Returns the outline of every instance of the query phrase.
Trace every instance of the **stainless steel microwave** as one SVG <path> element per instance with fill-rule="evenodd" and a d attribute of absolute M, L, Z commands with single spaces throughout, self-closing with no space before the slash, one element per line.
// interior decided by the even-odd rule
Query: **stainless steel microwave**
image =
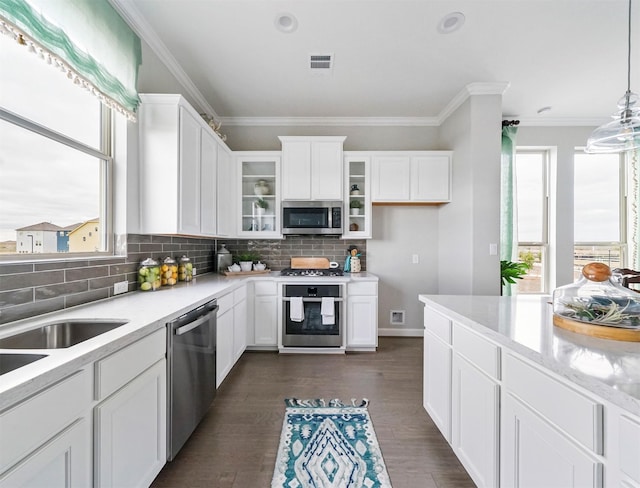
<path fill-rule="evenodd" d="M 282 204 L 282 230 L 283 234 L 305 234 L 342 235 L 342 202 L 298 201 L 284 201 Z"/>

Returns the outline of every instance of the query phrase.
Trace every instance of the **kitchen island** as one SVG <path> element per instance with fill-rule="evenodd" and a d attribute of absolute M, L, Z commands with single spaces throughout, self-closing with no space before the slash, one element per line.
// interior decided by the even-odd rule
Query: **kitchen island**
<path fill-rule="evenodd" d="M 550 298 L 538 296 L 504 297 L 418 295 L 425 308 L 424 406 L 478 486 L 640 486 L 640 343 L 613 341 L 576 334 L 553 326 Z"/>

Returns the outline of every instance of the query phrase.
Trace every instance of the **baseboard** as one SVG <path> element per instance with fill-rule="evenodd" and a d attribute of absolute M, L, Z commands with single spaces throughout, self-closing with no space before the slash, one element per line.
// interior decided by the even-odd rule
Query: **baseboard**
<path fill-rule="evenodd" d="M 423 337 L 424 329 L 411 329 L 389 328 L 378 328 L 378 336 L 389 336 L 412 337 Z"/>

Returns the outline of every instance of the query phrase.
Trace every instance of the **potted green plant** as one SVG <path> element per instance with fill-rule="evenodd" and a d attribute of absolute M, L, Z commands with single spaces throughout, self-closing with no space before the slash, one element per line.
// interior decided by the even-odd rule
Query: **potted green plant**
<path fill-rule="evenodd" d="M 525 262 L 515 262 L 507 260 L 500 260 L 501 270 L 501 288 L 509 284 L 516 284 L 516 279 L 522 279 L 530 269 L 530 265 Z"/>
<path fill-rule="evenodd" d="M 242 271 L 251 271 L 253 266 L 253 262 L 258 260 L 260 257 L 256 254 L 249 251 L 244 251 L 246 252 L 241 252 L 236 255 L 236 259 L 239 264 Z"/>
<path fill-rule="evenodd" d="M 261 198 L 258 198 L 255 202 L 254 204 L 256 209 L 256 214 L 259 215 L 263 215 L 268 207 L 268 203 L 265 199 Z"/>
<path fill-rule="evenodd" d="M 353 215 L 358 215 L 360 214 L 360 210 L 362 206 L 362 202 L 361 201 L 356 199 L 352 199 L 350 202 L 350 214 Z"/>

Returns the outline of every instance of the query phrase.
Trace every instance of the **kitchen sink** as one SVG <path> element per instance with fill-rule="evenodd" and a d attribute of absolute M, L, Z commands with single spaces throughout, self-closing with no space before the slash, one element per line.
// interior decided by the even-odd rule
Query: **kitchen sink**
<path fill-rule="evenodd" d="M 75 319 L 62 322 L 49 324 L 4 338 L 0 340 L 0 349 L 54 349 L 67 348 L 112 330 L 127 323 L 126 321 L 112 320 L 95 320 Z"/>
<path fill-rule="evenodd" d="M 37 354 L 22 354 L 0 353 L 0 375 L 4 374 L 36 361 L 45 357 L 47 355 Z"/>

